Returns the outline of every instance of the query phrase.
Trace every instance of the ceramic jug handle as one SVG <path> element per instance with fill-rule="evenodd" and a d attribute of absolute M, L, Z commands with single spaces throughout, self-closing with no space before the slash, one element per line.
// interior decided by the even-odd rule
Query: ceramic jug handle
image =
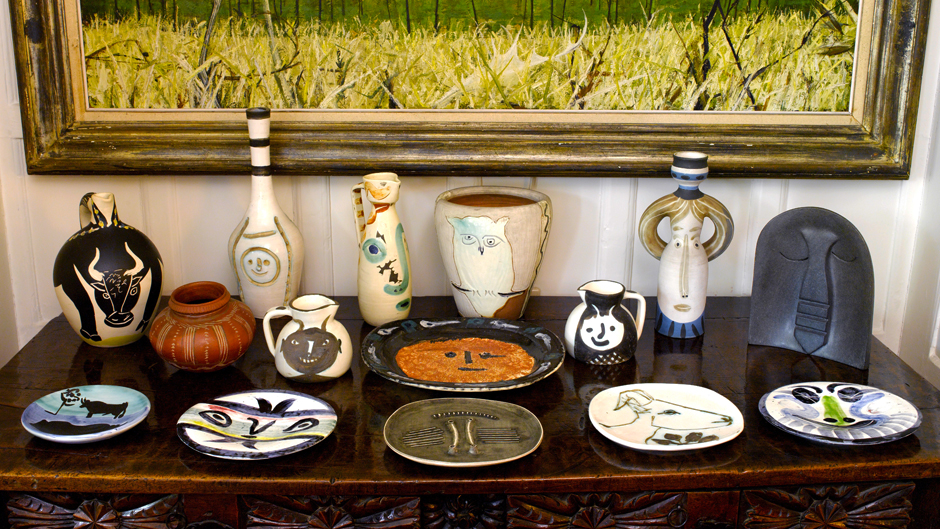
<path fill-rule="evenodd" d="M 624 299 L 636 299 L 638 304 L 635 319 L 637 334 L 637 340 L 641 337 L 645 321 L 646 311 L 646 299 L 641 295 L 632 291 L 626 291 L 624 295 Z"/>
<path fill-rule="evenodd" d="M 361 192 L 364 188 L 364 183 L 361 182 L 353 187 L 351 192 L 351 196 L 353 211 L 355 216 L 355 220 L 357 228 L 357 236 L 359 245 L 363 242 L 365 234 L 365 223 L 362 194 Z"/>
<path fill-rule="evenodd" d="M 263 328 L 264 334 L 268 348 L 272 355 L 272 356 L 276 356 L 275 342 L 271 328 L 270 321 L 273 318 L 287 316 L 291 316 L 291 311 L 286 307 L 280 306 L 271 309 L 267 311 L 263 319 Z"/>

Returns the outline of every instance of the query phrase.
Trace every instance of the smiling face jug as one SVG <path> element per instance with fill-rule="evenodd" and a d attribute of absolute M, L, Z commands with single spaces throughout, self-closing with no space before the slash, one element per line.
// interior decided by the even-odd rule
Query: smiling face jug
<path fill-rule="evenodd" d="M 320 382 L 340 377 L 348 371 L 351 365 L 353 353 L 351 340 L 345 327 L 335 319 L 339 305 L 333 300 L 321 295 L 305 295 L 294 299 L 289 305 L 270 309 L 264 316 L 262 325 L 266 343 L 275 360 L 275 365 L 279 373 L 287 378 L 300 382 Z M 291 320 L 284 326 L 275 340 L 271 326 L 271 319 L 290 316 Z"/>
<path fill-rule="evenodd" d="M 689 338 L 703 335 L 703 321 L 708 273 L 708 262 L 727 250 L 733 236 L 733 222 L 729 211 L 717 200 L 701 192 L 698 188 L 708 175 L 707 155 L 695 152 L 675 153 L 671 170 L 673 178 L 678 184 L 678 188 L 673 194 L 662 197 L 649 206 L 641 216 L 638 230 L 641 243 L 648 252 L 660 260 L 657 295 L 656 333 L 676 338 Z M 664 241 L 657 232 L 660 222 L 666 218 L 670 220 L 671 241 Z M 714 233 L 706 242 L 701 239 L 704 218 L 709 218 L 714 226 Z"/>
<path fill-rule="evenodd" d="M 363 181 L 352 188 L 352 205 L 355 216 L 359 249 L 357 285 L 359 308 L 364 320 L 374 326 L 407 318 L 411 307 L 411 271 L 409 253 L 403 229 L 395 205 L 399 197 L 400 183 L 397 174 L 386 172 L 369 174 L 363 177 Z M 363 192 L 373 208 L 370 216 L 366 220 L 363 205 Z"/>
<path fill-rule="evenodd" d="M 577 360 L 596 365 L 612 365 L 629 361 L 635 354 L 638 340 L 642 333 L 646 312 L 646 303 L 644 297 L 632 291 L 627 291 L 623 285 L 615 281 L 595 280 L 582 285 L 578 290 L 582 302 L 570 314 L 567 320 L 564 334 L 566 349 L 571 356 Z M 636 319 L 622 304 L 625 298 L 635 299 L 637 303 Z"/>

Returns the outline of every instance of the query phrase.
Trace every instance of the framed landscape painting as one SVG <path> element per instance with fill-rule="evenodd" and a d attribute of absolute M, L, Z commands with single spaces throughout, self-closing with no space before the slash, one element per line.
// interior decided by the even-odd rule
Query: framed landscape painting
<path fill-rule="evenodd" d="M 731 177 L 903 178 L 908 175 L 930 0 L 423 0 L 10 0 L 29 172 L 40 174 L 230 174 L 248 171 L 246 107 L 272 107 L 272 159 L 279 174 L 355 174 L 380 168 L 404 175 L 465 176 L 659 176 L 675 151 L 698 150 L 708 153 L 712 174 Z"/>

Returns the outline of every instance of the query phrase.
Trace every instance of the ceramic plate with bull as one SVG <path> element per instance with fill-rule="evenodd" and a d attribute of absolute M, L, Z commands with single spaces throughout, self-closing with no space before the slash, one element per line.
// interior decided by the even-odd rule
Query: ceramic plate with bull
<path fill-rule="evenodd" d="M 764 395 L 759 402 L 759 410 L 768 422 L 787 432 L 806 439 L 826 444 L 855 445 L 879 444 L 898 440 L 914 432 L 921 425 L 922 415 L 918 408 L 901 397 L 875 387 L 841 382 L 828 382 L 823 381 L 793 384 L 781 387 Z"/>
<path fill-rule="evenodd" d="M 47 395 L 33 402 L 23 412 L 21 422 L 25 429 L 37 437 L 51 441 L 70 444 L 81 444 L 110 438 L 130 429 L 144 420 L 151 410 L 151 404 L 147 397 L 138 391 L 126 387 L 107 385 L 89 385 L 71 387 Z"/>
<path fill-rule="evenodd" d="M 331 406 L 323 400 L 293 391 L 268 389 L 248 391 L 226 395 L 193 406 L 182 415 L 177 423 L 177 433 L 182 442 L 198 452 L 215 457 L 233 460 L 253 460 L 268 459 L 295 453 L 320 443 L 334 430 L 337 420 L 337 415 Z"/>
<path fill-rule="evenodd" d="M 636 450 L 654 452 L 667 452 L 707 448 L 730 441 L 743 431 L 744 421 L 740 410 L 725 397 L 704 387 L 682 384 L 648 383 L 627 385 L 606 389 L 592 399 L 589 406 L 589 416 L 592 423 L 602 435 L 619 444 Z"/>
<path fill-rule="evenodd" d="M 386 324 L 371 331 L 364 340 L 361 348 L 363 360 L 374 372 L 387 379 L 406 385 L 442 391 L 475 392 L 506 390 L 526 386 L 549 376 L 561 366 L 566 354 L 563 343 L 551 332 L 541 327 L 526 322 L 483 318 L 434 319 L 428 318 L 403 320 Z"/>

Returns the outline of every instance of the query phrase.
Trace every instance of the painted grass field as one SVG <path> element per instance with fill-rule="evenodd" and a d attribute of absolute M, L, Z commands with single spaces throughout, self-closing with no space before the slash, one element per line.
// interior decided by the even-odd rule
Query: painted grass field
<path fill-rule="evenodd" d="M 96 18 L 84 22 L 84 46 L 89 103 L 92 108 L 240 108 L 256 106 L 317 109 L 486 109 L 843 111 L 848 109 L 853 61 L 854 12 L 839 17 L 791 11 L 759 15 L 749 14 L 712 20 L 705 35 L 702 17 L 654 18 L 649 23 L 552 27 L 546 24 L 455 27 L 444 29 L 414 28 L 409 32 L 391 22 L 326 24 L 313 22 L 275 27 L 256 19 L 238 17 L 218 18 L 205 46 L 207 22 L 174 23 L 157 15 L 111 22 Z"/>

